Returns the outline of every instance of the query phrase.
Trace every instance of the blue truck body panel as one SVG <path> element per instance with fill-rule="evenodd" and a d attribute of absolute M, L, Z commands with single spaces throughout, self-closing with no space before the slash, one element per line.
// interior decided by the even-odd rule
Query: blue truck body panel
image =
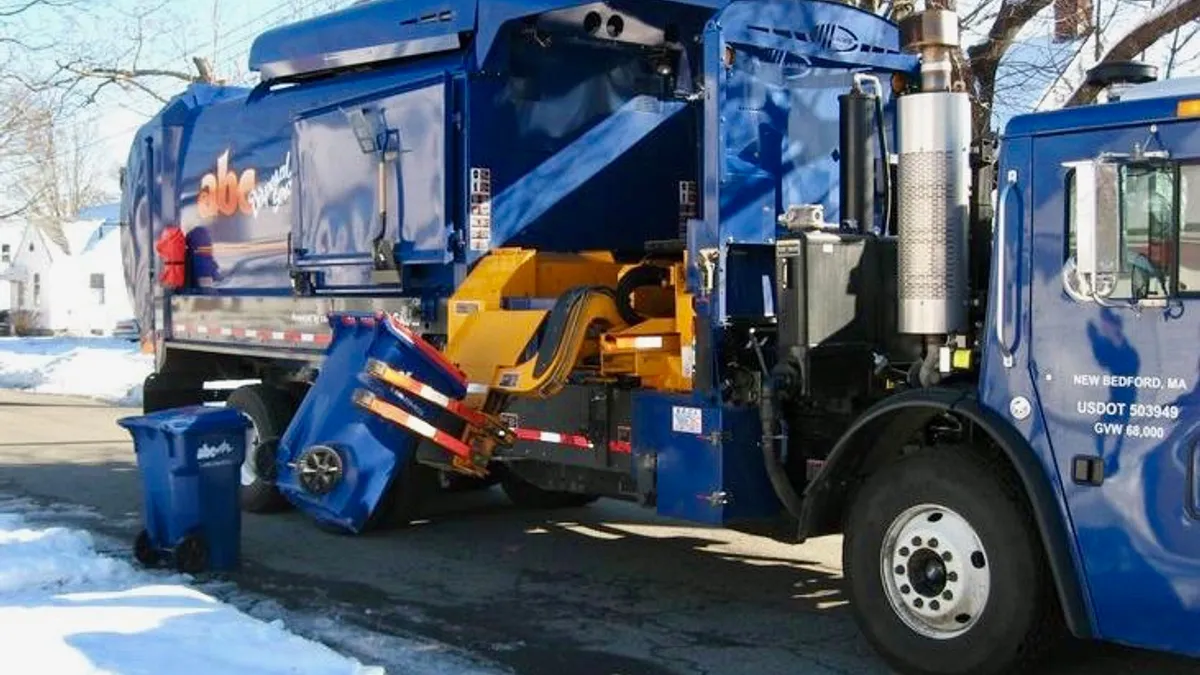
<path fill-rule="evenodd" d="M 656 467 L 657 479 L 655 488 L 657 514 L 711 525 L 726 525 L 737 521 L 758 519 L 779 513 L 780 505 L 772 489 L 763 464 L 760 447 L 761 427 L 757 412 L 754 408 L 716 405 L 692 397 L 654 392 L 638 392 L 633 398 L 633 451 L 636 465 L 649 461 Z"/>
<path fill-rule="evenodd" d="M 1200 366 L 1193 359 L 1200 325 L 1192 306 L 1200 300 L 1187 295 L 1165 307 L 1135 310 L 1075 302 L 1064 292 L 1063 269 L 1070 255 L 1068 233 L 1070 162 L 1088 160 L 1103 152 L 1129 153 L 1137 143 L 1169 151 L 1171 160 L 1187 164 L 1200 160 L 1200 122 L 1176 116 L 1176 99 L 1114 103 L 1017 118 L 1009 125 L 1000 164 L 1001 178 L 1016 170 L 1017 181 L 1002 209 L 1007 276 L 1002 287 L 993 278 L 991 296 L 1006 292 L 1005 317 L 990 315 L 980 392 L 982 401 L 1020 428 L 1058 490 L 1060 515 L 1073 533 L 1073 550 L 1079 579 L 1083 580 L 1097 634 L 1106 640 L 1200 655 L 1193 626 L 1200 607 L 1200 523 L 1196 507 L 1196 449 L 1200 436 Z M 1072 468 L 1077 457 L 1099 458 L 1105 478 L 1100 485 L 1075 482 Z M 1011 369 L 1002 364 L 995 322 L 1003 323 L 1005 341 L 1015 357 Z M 1032 402 L 1032 413 L 1021 421 L 1008 412 L 1016 396 Z M 1179 256 L 1185 269 L 1197 263 L 1186 247 Z M 1185 248 L 1188 230 L 1200 223 L 1183 223 Z"/>
<path fill-rule="evenodd" d="M 381 62 L 458 49 L 461 45 L 459 35 L 473 30 L 476 24 L 476 0 L 392 0 L 360 3 L 347 8 L 269 30 L 258 36 L 251 45 L 249 67 L 267 81 L 358 65 Z"/>

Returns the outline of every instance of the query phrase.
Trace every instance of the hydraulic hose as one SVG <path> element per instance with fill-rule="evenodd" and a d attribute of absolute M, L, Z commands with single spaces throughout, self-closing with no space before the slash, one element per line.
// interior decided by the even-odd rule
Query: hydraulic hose
<path fill-rule="evenodd" d="M 776 391 L 773 373 L 767 369 L 760 342 L 754 338 L 754 332 L 752 328 L 751 339 L 762 373 L 761 392 L 759 404 L 760 420 L 762 431 L 760 444 L 764 459 L 764 466 L 775 493 L 789 514 L 799 520 L 802 509 L 802 498 L 795 488 L 776 450 L 780 442 L 786 447 L 788 437 L 786 422 L 779 422 L 775 411 Z M 777 423 L 781 428 L 781 433 L 775 434 Z"/>
<path fill-rule="evenodd" d="M 637 312 L 632 306 L 631 295 L 638 288 L 650 286 L 661 287 L 669 278 L 669 272 L 667 268 L 654 265 L 641 265 L 627 272 L 618 282 L 616 289 L 617 310 L 620 316 L 628 325 L 632 326 L 640 323 L 648 318 Z"/>

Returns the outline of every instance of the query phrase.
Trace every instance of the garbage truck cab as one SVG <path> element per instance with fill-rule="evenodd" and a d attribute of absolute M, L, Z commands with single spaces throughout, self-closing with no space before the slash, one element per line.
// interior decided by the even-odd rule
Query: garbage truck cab
<path fill-rule="evenodd" d="M 1199 435 L 1200 295 L 1200 80 L 1192 80 L 1190 89 L 1164 92 L 1166 83 L 1143 84 L 1122 94 L 1120 101 L 1019 117 L 1008 125 L 1000 153 L 994 278 L 990 293 L 986 355 L 979 386 L 980 402 L 1006 419 L 1038 457 L 1043 479 L 1055 488 L 1056 499 L 1037 508 L 1052 509 L 1071 532 L 1071 566 L 1081 584 L 1096 635 L 1118 642 L 1197 653 L 1195 592 L 1200 588 L 1200 468 Z"/>
<path fill-rule="evenodd" d="M 890 21 L 842 2 L 781 0 L 609 2 L 378 0 L 263 34 L 250 55 L 263 81 L 251 90 L 193 86 L 138 134 L 125 185 L 127 275 L 160 361 L 146 388 L 148 409 L 194 403 L 206 379 L 261 377 L 228 399 L 253 419 L 259 438 L 248 448 L 243 493 L 251 511 L 290 503 L 314 519 L 353 532 L 415 519 L 428 470 L 485 484 L 498 480 L 515 503 L 546 507 L 580 505 L 605 497 L 636 501 L 670 518 L 768 533 L 793 541 L 841 532 L 848 596 L 865 637 L 899 672 L 975 675 L 1010 671 L 1040 654 L 1064 625 L 1077 636 L 1200 655 L 1192 630 L 1200 613 L 1200 488 L 1197 325 L 1188 310 L 1199 287 L 1200 88 L 1141 85 L 1114 102 L 1014 118 L 1000 140 L 972 137 L 971 103 L 955 60 L 959 18 L 943 9 L 909 13 Z"/>

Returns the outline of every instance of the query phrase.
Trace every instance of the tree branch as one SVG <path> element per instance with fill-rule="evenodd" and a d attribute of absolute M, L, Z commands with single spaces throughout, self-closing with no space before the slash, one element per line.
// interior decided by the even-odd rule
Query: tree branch
<path fill-rule="evenodd" d="M 998 68 L 1003 55 L 1009 50 L 1022 30 L 1037 14 L 1052 4 L 1053 0 L 1003 0 L 985 40 L 967 49 L 969 88 L 973 94 L 973 126 L 976 137 L 988 130 L 991 120 Z"/>
<path fill-rule="evenodd" d="M 1195 0 L 1172 0 L 1155 11 L 1148 13 L 1145 19 L 1109 48 L 1107 52 L 1099 59 L 1098 64 L 1108 63 L 1130 60 L 1153 45 L 1164 36 L 1192 21 L 1200 19 L 1200 3 Z M 1100 89 L 1085 82 L 1078 86 L 1067 101 L 1066 106 L 1076 106 L 1094 101 Z"/>

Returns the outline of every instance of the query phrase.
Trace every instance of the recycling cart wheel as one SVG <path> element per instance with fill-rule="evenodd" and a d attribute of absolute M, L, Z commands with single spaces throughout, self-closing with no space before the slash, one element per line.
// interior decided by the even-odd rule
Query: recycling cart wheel
<path fill-rule="evenodd" d="M 298 482 L 303 490 L 312 495 L 323 496 L 332 492 L 341 481 L 345 473 L 345 467 L 342 457 L 335 448 L 319 445 L 307 449 L 302 452 L 296 461 Z"/>
<path fill-rule="evenodd" d="M 207 543 L 202 534 L 198 533 L 189 533 L 180 540 L 174 549 L 173 558 L 176 568 L 181 572 L 192 574 L 200 573 L 208 568 L 209 549 Z"/>
<path fill-rule="evenodd" d="M 227 399 L 227 405 L 240 411 L 249 419 L 252 425 L 241 473 L 241 506 L 247 512 L 262 513 L 280 511 L 289 505 L 274 484 L 274 472 L 277 442 L 285 432 L 294 412 L 294 393 L 261 384 L 242 386 L 233 391 Z"/>
<path fill-rule="evenodd" d="M 988 675 L 1015 671 L 1042 652 L 1057 631 L 1050 577 L 1040 550 L 1038 536 L 1023 496 L 1007 468 L 964 447 L 926 449 L 885 466 L 869 478 L 851 507 L 843 544 L 843 560 L 853 612 L 863 633 L 878 653 L 899 673 L 927 675 Z"/>
<path fill-rule="evenodd" d="M 149 567 L 157 566 L 162 561 L 162 555 L 152 544 L 148 531 L 144 529 L 139 532 L 136 538 L 133 549 L 134 556 L 137 561 L 144 566 Z"/>

